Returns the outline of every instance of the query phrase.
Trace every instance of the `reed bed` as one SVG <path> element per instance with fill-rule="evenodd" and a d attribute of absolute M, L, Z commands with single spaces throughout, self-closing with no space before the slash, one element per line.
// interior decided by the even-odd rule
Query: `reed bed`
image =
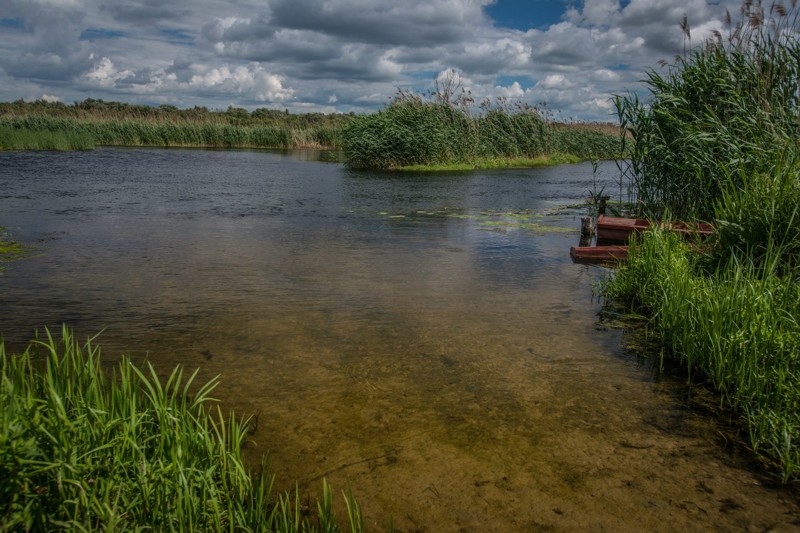
<path fill-rule="evenodd" d="M 742 420 L 754 451 L 775 465 L 783 482 L 800 479 L 800 243 L 800 150 L 797 140 L 800 129 L 800 24 L 796 2 L 767 4 L 749 0 L 742 5 L 741 22 L 731 26 L 727 40 L 720 36 L 678 59 L 665 76 L 652 72 L 646 79 L 654 98 L 647 106 L 631 95 L 617 100 L 622 124 L 630 132 L 632 158 L 626 170 L 639 210 L 647 215 L 712 220 L 717 228 L 716 237 L 699 252 L 673 235 L 657 231 L 646 233 L 625 264 L 605 286 L 605 297 L 628 303 L 631 308 L 650 317 L 650 327 L 660 335 L 668 352 L 687 365 L 690 380 L 707 379 L 719 390 L 721 398 Z M 690 37 L 688 22 L 684 21 L 685 36 Z"/>
<path fill-rule="evenodd" d="M 795 0 L 787 8 L 782 1 L 765 6 L 761 1 L 746 0 L 742 6 L 739 23 L 734 23 L 729 14 L 727 36 L 717 31 L 712 39 L 676 57 L 674 64 L 662 63 L 662 70 L 649 72 L 645 81 L 651 97 L 649 102 L 643 102 L 634 94 L 616 97 L 616 103 L 621 125 L 629 133 L 624 139 L 631 157 L 624 168 L 634 200 L 643 212 L 657 216 L 666 208 L 676 217 L 709 219 L 724 190 L 743 185 L 737 179 L 752 173 L 771 172 L 775 159 L 780 160 L 786 151 L 796 151 L 800 132 L 799 100 L 800 96 L 800 11 Z M 692 45 L 689 21 L 684 20 L 683 28 L 688 47 Z"/>
<path fill-rule="evenodd" d="M 90 134 L 73 131 L 57 131 L 21 129 L 0 126 L 0 151 L 33 150 L 65 151 L 74 150 L 89 150 L 94 149 L 95 145 L 94 139 Z"/>
<path fill-rule="evenodd" d="M 313 516 L 302 514 L 298 492 L 272 495 L 272 481 L 265 472 L 251 473 L 242 458 L 241 448 L 248 436 L 247 422 L 223 414 L 211 396 L 218 381 L 196 384 L 196 372 L 188 376 L 178 367 L 163 381 L 149 363 L 140 369 L 125 357 L 108 373 L 101 368 L 99 349 L 90 340 L 81 346 L 66 327 L 57 341 L 50 335 L 35 341 L 22 355 L 9 355 L 0 341 L 0 530 L 50 531 L 57 530 L 258 531 L 342 531 L 334 514 L 332 488 L 323 482 L 323 495 Z M 362 531 L 360 509 L 350 493 L 344 496 L 348 515 L 344 530 Z"/>
<path fill-rule="evenodd" d="M 542 160 L 550 155 L 556 160 L 567 158 L 588 159 L 614 158 L 620 154 L 619 134 L 608 133 L 601 128 L 576 125 L 558 125 L 548 120 L 542 110 L 522 104 L 503 101 L 482 103 L 478 111 L 473 112 L 472 101 L 466 93 L 453 99 L 451 90 L 434 92 L 428 97 L 401 90 L 385 108 L 375 113 L 358 117 L 345 126 L 342 138 L 346 163 L 355 168 L 395 169 L 400 168 L 485 168 L 491 163 L 500 162 L 499 167 L 507 166 L 502 161 Z"/>
<path fill-rule="evenodd" d="M 341 146 L 341 128 L 353 117 L 339 114 L 329 115 L 317 114 L 297 115 L 271 110 L 262 109 L 249 112 L 240 108 L 230 108 L 226 111 L 209 111 L 204 108 L 182 110 L 169 106 L 154 107 L 140 106 L 97 100 L 88 100 L 69 106 L 57 103 L 37 102 L 0 103 L 0 127 L 9 140 L 8 145 L 0 142 L 0 149 L 38 149 L 39 144 L 26 142 L 37 136 L 52 136 L 86 140 L 86 145 L 130 146 L 224 147 L 229 148 L 337 148 Z"/>
<path fill-rule="evenodd" d="M 753 450 L 765 457 L 774 459 L 782 480 L 786 483 L 800 474 L 800 365 L 800 278 L 795 275 L 779 275 L 783 249 L 769 249 L 763 261 L 757 264 L 742 256 L 736 256 L 710 273 L 705 271 L 707 259 L 693 251 L 675 235 L 655 230 L 645 235 L 640 245 L 633 249 L 624 268 L 620 269 L 606 290 L 606 297 L 628 302 L 633 311 L 653 317 L 652 325 L 670 353 L 686 365 L 689 380 L 709 380 L 719 392 L 723 401 L 743 418 Z"/>

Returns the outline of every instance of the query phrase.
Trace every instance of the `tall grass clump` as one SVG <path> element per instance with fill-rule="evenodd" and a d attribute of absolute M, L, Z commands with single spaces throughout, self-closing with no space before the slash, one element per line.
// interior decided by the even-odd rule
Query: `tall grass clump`
<path fill-rule="evenodd" d="M 707 259 L 695 252 L 677 236 L 656 230 L 645 235 L 640 245 L 631 251 L 626 265 L 618 271 L 606 291 L 606 297 L 625 302 L 635 311 L 653 317 L 653 325 L 671 354 L 685 364 L 690 380 L 708 380 L 719 392 L 723 401 L 743 418 L 752 449 L 763 456 L 774 460 L 784 482 L 800 475 L 800 351 L 800 285 L 796 276 L 780 275 L 782 249 L 769 249 L 757 265 L 744 256 L 735 256 L 711 273 L 707 272 Z"/>
<path fill-rule="evenodd" d="M 753 450 L 777 464 L 783 482 L 800 478 L 800 248 L 800 151 L 797 140 L 800 129 L 800 23 L 796 1 L 788 7 L 778 2 L 766 7 L 761 2 L 748 0 L 741 7 L 742 22 L 732 25 L 726 40 L 721 35 L 679 58 L 664 77 L 652 72 L 647 79 L 653 101 L 645 106 L 634 95 L 616 100 L 622 123 L 634 142 L 628 173 L 633 191 L 643 212 L 712 220 L 717 229 L 714 239 L 700 246 L 686 244 L 674 236 L 658 231 L 646 233 L 605 289 L 605 294 L 651 317 L 651 326 L 661 337 L 669 352 L 687 365 L 690 379 L 707 379 L 716 387 L 725 403 L 742 418 Z M 690 37 L 688 22 L 683 21 L 684 34 Z"/>
<path fill-rule="evenodd" d="M 650 102 L 643 102 L 634 94 L 615 98 L 621 125 L 629 134 L 630 158 L 626 171 L 635 198 L 646 213 L 657 214 L 666 207 L 676 217 L 711 218 L 716 203 L 725 189 L 742 185 L 737 179 L 755 172 L 771 173 L 774 160 L 787 150 L 796 150 L 800 126 L 799 108 L 800 68 L 799 13 L 794 0 L 788 8 L 780 1 L 765 7 L 761 1 L 748 0 L 742 5 L 740 22 L 734 24 L 729 13 L 727 36 L 715 31 L 713 38 L 675 58 L 672 64 L 661 63 L 665 70 L 648 72 L 645 84 L 650 93 Z M 687 43 L 691 46 L 691 30 L 685 18 L 682 27 Z"/>
<path fill-rule="evenodd" d="M 125 357 L 108 374 L 101 366 L 98 349 L 88 340 L 82 347 L 65 327 L 59 341 L 50 336 L 34 342 L 22 355 L 9 355 L 0 341 L 0 530 L 49 531 L 57 530 L 256 531 L 340 531 L 333 514 L 331 488 L 325 483 L 316 518 L 302 516 L 298 493 L 271 496 L 272 481 L 265 473 L 251 474 L 240 453 L 248 433 L 247 424 L 223 414 L 210 395 L 217 384 L 215 379 L 205 384 L 196 383 L 196 372 L 188 376 L 178 367 L 163 381 L 149 364 L 140 369 Z M 351 532 L 361 530 L 360 511 L 351 496 L 345 496 Z"/>
<path fill-rule="evenodd" d="M 494 102 L 485 100 L 476 107 L 472 98 L 466 90 L 459 93 L 452 84 L 446 83 L 427 97 L 401 90 L 385 108 L 375 113 L 357 117 L 342 129 L 342 142 L 347 163 L 356 168 L 443 167 L 465 165 L 471 168 L 485 168 L 488 162 L 495 166 L 517 166 L 521 162 L 540 162 L 549 157 L 557 160 L 615 158 L 620 152 L 618 135 L 596 128 L 553 123 L 542 109 L 517 102 L 510 102 L 501 98 Z"/>

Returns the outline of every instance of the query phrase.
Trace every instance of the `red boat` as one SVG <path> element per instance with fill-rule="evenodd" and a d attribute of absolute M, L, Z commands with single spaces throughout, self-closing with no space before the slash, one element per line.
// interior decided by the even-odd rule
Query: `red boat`
<path fill-rule="evenodd" d="M 598 241 L 604 241 L 627 242 L 631 234 L 637 234 L 643 232 L 651 227 L 651 221 L 644 219 L 625 218 L 617 217 L 610 217 L 600 214 L 597 218 L 596 233 Z M 670 230 L 686 236 L 698 236 L 702 238 L 710 236 L 713 232 L 714 228 L 710 224 L 704 223 L 689 224 L 682 222 L 670 222 L 665 226 Z"/>
<path fill-rule="evenodd" d="M 570 256 L 574 263 L 587 264 L 616 263 L 627 260 L 628 255 L 628 246 L 616 245 L 608 246 L 583 246 L 570 248 Z"/>

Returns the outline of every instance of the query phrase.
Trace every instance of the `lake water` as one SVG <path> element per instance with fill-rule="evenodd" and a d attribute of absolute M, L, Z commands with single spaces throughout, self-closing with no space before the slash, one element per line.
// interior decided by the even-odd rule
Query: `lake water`
<path fill-rule="evenodd" d="M 225 407 L 259 419 L 246 453 L 254 460 L 269 453 L 279 489 L 293 488 L 295 479 L 312 499 L 326 477 L 338 492 L 351 484 L 369 530 L 386 531 L 391 516 L 398 531 L 452 531 L 792 529 L 800 524 L 797 493 L 776 487 L 747 467 L 748 455 L 726 439 L 727 428 L 698 405 L 680 379 L 660 378 L 623 346 L 622 334 L 599 323 L 592 285 L 605 275 L 602 269 L 571 264 L 567 249 L 578 242 L 582 204 L 592 191 L 618 192 L 614 163 L 572 165 L 543 169 L 434 174 L 355 172 L 306 152 L 101 149 L 74 153 L 0 153 L 0 223 L 15 239 L 36 245 L 34 256 L 8 265 L 0 276 L 0 331 L 11 349 L 23 348 L 38 327 L 68 324 L 83 338 L 99 332 L 105 360 L 113 362 L 124 352 L 141 361 L 147 357 L 164 373 L 177 364 L 200 369 L 201 378 L 222 377 L 216 395 Z"/>

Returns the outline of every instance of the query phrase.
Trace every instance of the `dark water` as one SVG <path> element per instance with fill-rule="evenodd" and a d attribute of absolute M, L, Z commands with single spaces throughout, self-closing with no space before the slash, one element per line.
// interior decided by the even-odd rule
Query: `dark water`
<path fill-rule="evenodd" d="M 0 222 L 16 239 L 37 245 L 35 256 L 8 265 L 0 278 L 0 329 L 10 347 L 23 347 L 36 328 L 69 324 L 83 337 L 100 332 L 105 357 L 112 362 L 121 352 L 148 359 L 165 371 L 179 363 L 223 380 L 216 396 L 239 413 L 258 415 L 259 424 L 247 452 L 254 458 L 268 452 L 282 489 L 299 479 L 313 497 L 325 476 L 339 490 L 351 483 L 371 529 L 385 530 L 391 515 L 400 531 L 526 531 L 542 529 L 760 529 L 797 524 L 798 506 L 794 492 L 772 488 L 743 465 L 747 456 L 725 442 L 714 420 L 689 403 L 681 381 L 656 378 L 622 347 L 620 333 L 599 327 L 591 285 L 603 275 L 600 269 L 570 264 L 567 249 L 577 242 L 581 204 L 592 190 L 617 191 L 615 165 L 603 163 L 594 177 L 589 164 L 540 169 L 423 175 L 352 172 L 337 164 L 313 162 L 307 153 L 105 149 L 84 153 L 0 153 Z"/>

